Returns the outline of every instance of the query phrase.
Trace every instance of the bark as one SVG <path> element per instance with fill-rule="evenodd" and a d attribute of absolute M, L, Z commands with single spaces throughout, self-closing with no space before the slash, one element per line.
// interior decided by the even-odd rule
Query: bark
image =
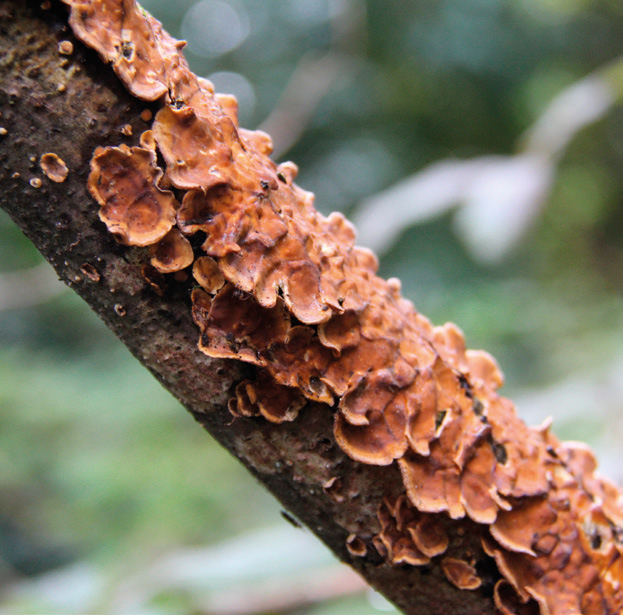
<path fill-rule="evenodd" d="M 397 469 L 359 464 L 345 456 L 333 439 L 333 416 L 329 409 L 302 413 L 295 422 L 275 426 L 262 419 L 233 419 L 226 407 L 234 389 L 249 368 L 237 362 L 211 360 L 197 349 L 198 332 L 191 318 L 187 285 L 170 286 L 164 296 L 158 296 L 141 275 L 146 250 L 118 245 L 97 217 L 97 206 L 86 190 L 90 158 L 96 145 L 133 144 L 146 125 L 138 116 L 148 105 L 128 94 L 110 69 L 75 39 L 66 24 L 66 9 L 53 3 L 51 10 L 42 9 L 40 1 L 0 0 L 0 125 L 8 131 L 0 137 L 0 204 L 52 265 L 61 279 L 78 293 L 160 383 L 296 517 L 307 526 L 343 561 L 359 571 L 374 587 L 408 614 L 486 615 L 493 612 L 492 587 L 499 576 L 490 559 L 483 555 L 475 526 L 463 521 L 460 531 L 450 529 L 454 553 L 471 553 L 485 582 L 477 591 L 460 591 L 447 582 L 437 561 L 426 567 L 390 566 L 377 555 L 369 540 L 378 530 L 376 512 L 384 493 L 403 489 Z M 53 183 L 40 171 L 39 158 L 46 152 L 56 153 L 70 168 L 65 183 Z M 351 532 L 368 539 L 366 557 L 352 557 L 346 548 L 346 539 Z M 73 55 L 59 55 L 58 42 L 69 39 L 74 45 Z M 327 494 L 322 485 L 336 476 L 338 488 Z M 121 127 L 132 124 L 134 137 L 121 137 Z"/>

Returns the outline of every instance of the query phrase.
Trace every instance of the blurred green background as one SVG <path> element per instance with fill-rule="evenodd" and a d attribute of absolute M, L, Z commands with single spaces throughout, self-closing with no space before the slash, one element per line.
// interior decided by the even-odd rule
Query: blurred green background
<path fill-rule="evenodd" d="M 142 3 L 177 37 L 189 40 L 187 55 L 195 71 L 239 98 L 241 124 L 274 134 L 277 158 L 295 160 L 301 168 L 298 184 L 316 193 L 320 211 L 341 210 L 362 223 L 362 242 L 382 251 L 381 274 L 402 278 L 404 294 L 438 325 L 450 319 L 464 328 L 469 346 L 485 348 L 497 357 L 508 379 L 504 391 L 532 424 L 554 415 L 554 432 L 564 439 L 584 439 L 598 450 L 604 473 L 622 482 L 619 441 L 623 433 L 623 77 L 623 5 L 617 0 L 218 0 L 146 0 Z M 73 294 L 57 285 L 39 256 L 4 214 L 0 214 L 0 613 L 229 613 L 372 614 L 391 608 L 365 592 L 315 544 L 280 518 L 278 505 L 188 417 Z M 296 594 L 313 569 L 320 589 Z M 295 556 L 286 547 L 300 539 L 303 545 Z M 269 589 L 275 578 L 288 580 Z M 253 594 L 263 584 L 265 597 Z"/>

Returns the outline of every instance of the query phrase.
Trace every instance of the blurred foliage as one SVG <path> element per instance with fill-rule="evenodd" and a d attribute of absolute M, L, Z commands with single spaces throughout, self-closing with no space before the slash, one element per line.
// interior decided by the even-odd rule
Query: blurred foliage
<path fill-rule="evenodd" d="M 351 11 L 365 10 L 346 73 L 334 81 L 292 149 L 284 155 L 301 166 L 298 184 L 316 193 L 319 210 L 352 212 L 361 198 L 381 190 L 427 164 L 442 158 L 514 153 L 521 136 L 559 91 L 621 54 L 623 35 L 623 4 L 614 0 L 233 0 L 143 0 L 144 4 L 176 37 L 189 37 L 188 58 L 198 74 L 213 79 L 218 90 L 236 93 L 241 101 L 241 123 L 250 129 L 262 125 L 303 57 L 330 52 L 340 34 L 335 21 Z M 213 443 L 114 339 L 78 298 L 67 292 L 39 306 L 0 312 L 0 584 L 86 557 L 114 568 L 127 557 L 135 559 L 172 547 L 213 542 L 229 534 L 278 521 L 278 506 Z M 436 323 L 454 320 L 465 330 L 470 347 L 485 347 L 496 355 L 508 377 L 507 394 L 549 384 L 571 373 L 595 373 L 621 354 L 623 308 L 623 112 L 619 107 L 575 138 L 560 163 L 552 194 L 530 233 L 510 259 L 491 268 L 473 261 L 452 233 L 448 217 L 407 229 L 380 266 L 382 275 L 401 277 L 405 295 Z M 37 264 L 36 252 L 5 216 L 0 214 L 0 272 Z M 360 601 L 347 600 L 306 613 L 367 613 Z M 580 438 L 605 429 L 585 420 L 564 431 L 565 436 Z M 175 612 L 180 602 L 164 600 L 155 612 Z"/>

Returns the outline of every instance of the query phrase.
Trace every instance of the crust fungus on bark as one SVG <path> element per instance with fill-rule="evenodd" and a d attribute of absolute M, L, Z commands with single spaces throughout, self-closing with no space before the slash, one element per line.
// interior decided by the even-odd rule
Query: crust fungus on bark
<path fill-rule="evenodd" d="M 69 171 L 63 160 L 54 153 L 49 152 L 42 155 L 40 159 L 40 166 L 42 170 L 49 179 L 57 183 L 63 183 L 67 177 Z"/>
<path fill-rule="evenodd" d="M 228 405 L 233 415 L 282 426 L 312 416 L 334 416 L 334 440 L 350 459 L 349 487 L 343 484 L 345 477 L 320 476 L 326 495 L 338 504 L 361 495 L 354 485 L 361 466 L 380 466 L 377 511 L 378 527 L 349 528 L 342 548 L 374 583 L 397 564 L 442 571 L 453 585 L 472 595 L 486 591 L 500 613 L 555 615 L 605 615 L 623 611 L 623 502 L 619 490 L 596 474 L 595 458 L 584 448 L 555 440 L 547 426 L 531 429 L 518 419 L 512 403 L 497 394 L 503 379 L 495 360 L 485 352 L 466 350 L 462 332 L 452 323 L 436 328 L 400 295 L 400 282 L 376 277 L 377 257 L 355 244 L 355 231 L 340 213 L 322 217 L 313 207 L 313 195 L 294 184 L 297 170 L 293 163 L 274 164 L 268 135 L 239 128 L 235 98 L 215 94 L 211 83 L 192 74 L 181 52 L 184 44 L 169 37 L 158 22 L 132 0 L 63 0 L 70 8 L 69 22 L 77 37 L 100 54 L 136 98 L 154 102 L 155 120 L 136 146 L 106 146 L 95 150 L 88 185 L 101 207 L 100 218 L 124 245 L 151 246 L 152 265 L 143 264 L 142 274 L 160 295 L 165 292 L 168 273 L 191 267 L 198 286 L 191 292 L 192 314 L 199 331 L 199 349 L 209 357 L 233 359 L 252 365 L 256 372 L 236 385 Z M 405 587 L 387 594 L 408 612 L 416 613 L 418 598 Z M 206 236 L 199 246 L 191 239 L 201 230 Z M 167 168 L 158 168 L 156 150 L 161 154 Z"/>
<path fill-rule="evenodd" d="M 447 513 L 453 520 L 467 516 L 484 527 L 485 547 L 523 603 L 536 599 L 543 613 L 561 614 L 583 609 L 617 610 L 623 601 L 623 590 L 611 571 L 618 572 L 623 551 L 619 539 L 620 497 L 610 498 L 603 507 L 605 489 L 597 478 L 599 497 L 573 475 L 555 450 L 558 444 L 546 430 L 530 430 L 517 419 L 512 406 L 495 393 L 503 379 L 493 359 L 481 351 L 466 353 L 463 335 L 455 325 L 434 328 L 400 294 L 399 283 L 376 277 L 377 260 L 366 250 L 355 247 L 352 227 L 337 213 L 326 219 L 313 209 L 313 197 L 292 183 L 294 170 L 289 167 L 290 180 L 267 156 L 272 146 L 265 136 L 238 132 L 236 99 L 215 95 L 210 84 L 193 76 L 180 52 L 184 45 L 164 33 L 158 23 L 129 0 L 87 3 L 65 0 L 71 7 L 70 22 L 77 36 L 107 59 L 132 93 L 146 100 L 163 99 L 153 125 L 154 140 L 166 163 L 166 176 L 176 188 L 186 190 L 177 220 L 182 232 L 192 235 L 199 229 L 207 235 L 197 259 L 213 258 L 227 283 L 212 296 L 204 291 L 193 291 L 194 318 L 201 331 L 200 349 L 213 357 L 239 359 L 263 368 L 257 382 L 239 385 L 232 410 L 245 416 L 262 415 L 274 422 L 295 419 L 301 404 L 296 395 L 336 407 L 335 439 L 344 451 L 360 463 L 387 465 L 399 460 L 407 499 L 400 503 L 424 513 Z M 152 192 L 160 196 L 154 150 L 108 148 L 95 154 L 90 189 L 105 208 L 116 195 L 94 188 L 101 184 L 102 158 L 125 155 L 131 204 L 142 198 L 146 180 L 133 192 L 133 156 L 150 161 Z M 386 555 L 393 563 L 428 564 L 431 558 L 417 548 L 411 535 L 396 535 L 405 524 L 397 521 L 393 532 L 387 524 L 379 535 Z M 470 564 L 447 557 L 441 567 L 456 586 L 474 590 L 481 585 Z M 160 241 L 154 252 L 162 251 L 163 232 L 135 240 L 116 227 L 124 242 L 148 245 Z M 162 217 L 167 237 L 183 239 L 177 230 L 170 231 L 172 194 Z M 177 269 L 161 263 L 154 256 L 151 263 L 163 273 Z M 597 520 L 586 530 L 586 514 Z M 191 252 L 179 269 L 195 260 Z M 551 555 L 564 543 L 563 555 Z"/>
<path fill-rule="evenodd" d="M 162 190 L 158 184 L 164 172 L 156 165 L 156 156 L 155 151 L 137 147 L 130 148 L 123 144 L 118 147 L 97 148 L 92 159 L 88 187 L 92 195 L 100 205 L 99 217 L 122 244 L 138 246 L 154 245 L 165 237 L 171 230 L 175 221 L 176 205 L 173 192 Z"/>

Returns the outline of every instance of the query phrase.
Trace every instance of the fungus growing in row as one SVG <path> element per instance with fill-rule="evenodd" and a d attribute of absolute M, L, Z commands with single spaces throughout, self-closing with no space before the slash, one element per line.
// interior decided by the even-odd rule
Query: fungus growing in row
<path fill-rule="evenodd" d="M 555 466 L 552 472 L 553 484 L 547 497 L 534 498 L 502 514 L 491 528 L 491 538 L 484 538 L 483 545 L 486 552 L 495 559 L 501 572 L 513 588 L 521 601 L 526 602 L 531 598 L 537 601 L 543 613 L 562 615 L 569 613 L 581 613 L 591 615 L 620 612 L 623 607 L 620 579 L 623 568 L 623 553 L 617 529 L 607 518 L 599 502 L 594 501 L 578 484 L 572 474 L 561 464 Z"/>
<path fill-rule="evenodd" d="M 527 615 L 537 605 L 542 615 L 596 614 L 623 612 L 623 500 L 614 486 L 596 476 L 594 457 L 580 446 L 558 443 L 546 426 L 530 429 L 517 417 L 513 404 L 496 393 L 504 379 L 494 359 L 486 352 L 467 350 L 462 332 L 453 324 L 435 327 L 401 296 L 399 281 L 378 278 L 376 256 L 355 244 L 355 231 L 340 213 L 324 217 L 314 209 L 313 195 L 296 186 L 297 165 L 271 162 L 272 143 L 267 135 L 238 128 L 238 107 L 234 97 L 214 94 L 213 84 L 192 74 L 181 52 L 184 44 L 170 37 L 153 18 L 132 0 L 64 1 L 71 6 L 70 22 L 77 36 L 108 60 L 131 92 L 144 100 L 162 100 L 151 129 L 140 135 L 140 147 L 97 148 L 92 162 L 88 188 L 101 206 L 100 217 L 123 244 L 151 247 L 152 265 L 143 265 L 143 277 L 161 294 L 167 289 L 164 274 L 193 266 L 192 315 L 200 331 L 199 348 L 209 356 L 242 360 L 257 367 L 256 377 L 239 384 L 230 403 L 231 412 L 240 417 L 263 417 L 275 423 L 293 420 L 308 400 L 335 406 L 335 441 L 350 457 L 362 463 L 400 466 L 405 494 L 383 501 L 377 514 L 382 531 L 371 542 L 393 564 L 425 565 L 448 549 L 447 523 L 468 517 L 482 528 L 483 548 L 505 578 L 496 585 L 493 598 L 501 612 Z M 448 556 L 440 563 L 448 579 L 458 587 L 474 589 L 481 583 L 471 562 Z M 365 556 L 365 542 L 351 534 L 347 547 L 353 556 Z M 193 250 L 187 236 L 202 234 L 202 245 Z M 336 482 L 325 482 L 325 492 L 338 498 Z M 158 151 L 166 163 L 165 175 L 156 163 Z M 165 186 L 180 190 L 181 206 Z"/>

